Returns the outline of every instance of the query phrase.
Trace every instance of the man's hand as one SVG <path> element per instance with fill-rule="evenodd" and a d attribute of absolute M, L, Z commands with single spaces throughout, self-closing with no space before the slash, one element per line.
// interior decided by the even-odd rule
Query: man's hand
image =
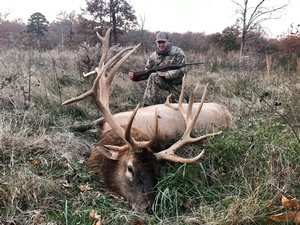
<path fill-rule="evenodd" d="M 132 70 L 131 69 L 128 73 L 129 78 L 132 80 L 133 80 L 134 74 Z"/>
<path fill-rule="evenodd" d="M 156 72 L 159 76 L 164 77 L 165 76 L 165 72 L 159 71 Z"/>

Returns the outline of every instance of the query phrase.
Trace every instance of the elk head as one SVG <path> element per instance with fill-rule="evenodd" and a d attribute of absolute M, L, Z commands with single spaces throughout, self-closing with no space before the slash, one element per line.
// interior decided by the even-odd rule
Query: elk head
<path fill-rule="evenodd" d="M 63 105 L 69 104 L 83 99 L 90 96 L 102 115 L 106 122 L 113 128 L 102 135 L 105 137 L 100 138 L 99 142 L 95 144 L 88 162 L 90 169 L 98 174 L 100 179 L 104 182 L 104 186 L 109 190 L 124 197 L 130 203 L 135 211 L 152 213 L 151 206 L 154 200 L 155 194 L 156 179 L 158 164 L 160 160 L 166 160 L 183 163 L 190 163 L 194 162 L 202 157 L 205 151 L 193 158 L 185 158 L 175 155 L 175 151 L 188 143 L 192 143 L 197 142 L 211 136 L 214 136 L 220 133 L 212 133 L 199 137 L 194 138 L 190 137 L 194 124 L 201 110 L 204 100 L 207 86 L 206 86 L 200 103 L 195 113 L 192 113 L 192 107 L 194 100 L 195 89 L 190 96 L 190 100 L 186 112 L 183 109 L 182 104 L 183 98 L 184 80 L 183 78 L 182 91 L 179 99 L 179 103 L 175 106 L 170 104 L 169 100 L 169 96 L 165 104 L 174 110 L 178 110 L 186 123 L 186 130 L 180 139 L 169 148 L 157 153 L 153 152 L 150 147 L 156 144 L 158 129 L 158 117 L 156 112 L 153 113 L 153 135 L 151 137 L 132 125 L 134 118 L 139 108 L 139 104 L 132 113 L 127 125 L 122 127 L 114 118 L 109 109 L 109 99 L 110 85 L 117 70 L 122 64 L 135 50 L 139 46 L 125 48 L 105 63 L 108 51 L 109 37 L 111 28 L 103 38 L 97 32 L 97 35 L 103 44 L 103 53 L 97 68 L 84 76 L 86 76 L 94 73 L 98 73 L 91 89 L 85 93 L 77 97 L 71 99 L 63 103 Z M 123 56 L 126 51 L 127 53 Z"/>

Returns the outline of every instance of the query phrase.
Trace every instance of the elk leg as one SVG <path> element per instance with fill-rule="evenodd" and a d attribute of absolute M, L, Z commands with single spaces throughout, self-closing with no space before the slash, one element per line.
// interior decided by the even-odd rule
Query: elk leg
<path fill-rule="evenodd" d="M 104 124 L 105 120 L 103 117 L 101 117 L 95 120 L 90 123 L 86 124 L 81 124 L 77 122 L 75 123 L 74 127 L 76 131 L 80 132 L 84 132 L 91 129 L 95 127 L 100 127 Z"/>

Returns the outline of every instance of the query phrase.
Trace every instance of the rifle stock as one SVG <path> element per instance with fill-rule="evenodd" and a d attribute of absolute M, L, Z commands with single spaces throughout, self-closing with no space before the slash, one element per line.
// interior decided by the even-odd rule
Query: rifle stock
<path fill-rule="evenodd" d="M 189 65 L 193 65 L 204 64 L 204 62 L 191 62 L 193 63 L 188 63 L 177 65 L 179 64 L 171 65 L 159 66 L 152 68 L 148 70 L 135 71 L 133 72 L 134 76 L 133 76 L 132 80 L 136 82 L 136 81 L 147 80 L 151 73 L 153 73 L 159 71 L 165 72 L 166 71 L 172 70 L 176 70 Z"/>

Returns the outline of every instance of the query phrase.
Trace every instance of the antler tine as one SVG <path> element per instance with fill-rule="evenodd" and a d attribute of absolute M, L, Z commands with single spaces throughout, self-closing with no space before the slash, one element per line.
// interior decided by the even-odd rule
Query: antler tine
<path fill-rule="evenodd" d="M 103 64 L 101 71 L 99 71 L 98 75 L 94 81 L 91 90 L 88 91 L 81 95 L 70 99 L 62 103 L 62 105 L 67 105 L 81 100 L 89 96 L 91 96 L 93 100 L 97 99 L 97 92 L 98 82 L 100 79 L 102 72 L 104 73 L 106 71 L 102 71 L 104 70 L 104 66 Z"/>
<path fill-rule="evenodd" d="M 178 156 L 174 154 L 170 154 L 163 151 L 164 152 L 160 152 L 156 153 L 155 154 L 158 160 L 166 160 L 174 162 L 185 163 L 192 163 L 198 160 L 204 156 L 204 150 L 202 150 L 200 154 L 195 157 L 191 158 L 183 158 Z"/>
<path fill-rule="evenodd" d="M 137 144 L 134 140 L 130 135 L 130 133 L 133 121 L 139 108 L 139 103 L 137 106 L 131 115 L 131 116 L 128 123 L 127 127 L 125 131 L 125 139 L 128 144 L 129 142 L 129 146 L 131 147 L 130 151 L 133 151 L 135 148 L 136 150 Z"/>
<path fill-rule="evenodd" d="M 155 124 L 154 122 L 154 129 L 153 127 L 154 131 L 153 134 L 154 134 L 151 139 L 150 141 L 149 139 L 149 141 L 145 143 L 145 145 L 150 147 L 151 146 L 156 143 L 157 138 L 158 134 L 158 121 L 157 110 L 156 110 L 154 115 L 155 119 L 154 117 Z"/>
<path fill-rule="evenodd" d="M 184 112 L 182 110 L 182 104 L 184 97 L 185 78 L 185 76 L 183 76 L 182 81 L 182 85 L 181 92 L 179 97 L 178 104 L 177 106 L 171 104 L 170 102 L 170 98 L 172 94 L 168 95 L 166 100 L 165 105 L 172 109 L 180 111 L 183 116 Z M 190 102 L 192 102 L 191 106 L 192 106 L 194 98 L 194 93 L 196 90 L 198 86 L 198 84 L 195 89 L 190 95 Z"/>
<path fill-rule="evenodd" d="M 146 147 L 150 147 L 154 145 L 156 143 L 158 134 L 158 121 L 157 112 L 156 110 L 154 114 L 154 118 L 153 135 L 152 134 L 151 139 L 148 141 L 140 141 L 138 142 L 134 141 L 135 145 L 137 148 L 138 149 L 144 148 Z M 127 129 L 129 129 L 128 126 Z"/>
<path fill-rule="evenodd" d="M 192 108 L 194 101 L 194 99 L 195 93 L 198 87 L 198 83 L 196 86 L 192 93 L 191 93 L 189 97 L 189 101 L 187 113 L 184 113 L 182 105 L 183 100 L 184 96 L 185 80 L 185 76 L 183 76 L 182 81 L 182 86 L 180 95 L 179 99 L 178 104 L 177 106 L 171 104 L 170 101 L 171 93 L 167 98 L 165 105 L 171 108 L 172 109 L 177 110 L 180 112 L 184 119 L 187 124 L 187 118 L 189 118 L 191 114 Z"/>
<path fill-rule="evenodd" d="M 89 76 L 97 73 L 95 69 L 94 71 L 89 71 L 91 72 L 85 73 L 83 71 L 83 76 L 86 77 L 88 77 Z"/>
<path fill-rule="evenodd" d="M 103 45 L 103 50 L 101 58 L 98 64 L 98 68 L 103 65 L 107 57 L 109 48 L 109 42 L 110 34 L 112 27 L 110 27 L 106 32 L 105 36 L 103 37 L 97 32 L 96 31 L 97 36 L 100 40 Z"/>
<path fill-rule="evenodd" d="M 132 49 L 131 51 L 127 53 L 124 57 L 121 58 L 121 60 L 119 60 L 110 72 L 108 76 L 113 76 L 110 74 L 115 74 L 116 72 L 119 68 L 124 62 L 132 53 L 133 52 L 141 45 L 139 44 L 134 47 L 129 47 L 125 49 L 124 50 L 124 51 L 128 51 L 128 50 Z M 118 54 L 115 56 L 116 58 L 119 57 Z M 122 50 L 120 53 L 123 54 Z"/>
<path fill-rule="evenodd" d="M 64 102 L 62 105 L 66 105 L 71 103 L 79 101 L 89 96 L 91 96 L 93 99 L 96 98 L 97 94 L 97 89 L 98 83 L 100 79 L 102 72 L 106 72 L 104 70 L 104 63 L 107 57 L 109 46 L 109 38 L 112 27 L 110 27 L 107 31 L 104 37 L 100 36 L 98 32 L 96 32 L 96 33 L 98 37 L 101 41 L 103 45 L 103 52 L 100 60 L 98 64 L 98 66 L 95 70 L 90 72 L 86 74 L 84 74 L 85 77 L 96 73 L 98 74 L 95 80 L 94 81 L 93 86 L 90 91 L 88 91 L 85 93 L 77 97 L 76 97 Z M 101 68 L 101 71 L 99 71 L 99 68 Z M 95 97 L 92 96 L 95 95 Z"/>
<path fill-rule="evenodd" d="M 129 47 L 123 49 L 110 59 L 106 64 L 107 69 L 110 69 L 111 65 L 113 65 L 120 57 L 121 56 L 125 53 L 123 52 L 126 52 L 133 49 L 134 48 L 133 46 L 129 46 Z M 137 48 L 139 45 L 140 47 L 140 44 L 134 47 Z M 124 56 L 125 59 L 128 59 L 126 58 L 128 57 Z M 129 55 L 132 53 L 128 53 Z M 124 59 L 123 63 L 125 61 Z"/>
<path fill-rule="evenodd" d="M 199 115 L 203 105 L 205 98 L 208 85 L 208 83 L 207 83 L 204 90 L 200 103 L 194 116 L 192 116 L 192 105 L 193 105 L 195 90 L 193 93 L 192 91 L 191 97 L 193 101 L 191 101 L 189 102 L 186 117 L 186 121 L 187 127 L 185 133 L 190 133 Z M 197 85 L 195 89 L 196 89 L 198 85 Z M 182 111 L 183 113 L 183 108 Z"/>
<path fill-rule="evenodd" d="M 149 141 L 140 141 L 138 142 L 133 139 L 130 134 L 131 129 L 134 118 L 139 108 L 139 103 L 133 112 L 129 120 L 127 127 L 125 131 L 125 137 L 126 141 L 130 144 L 131 148 L 131 151 L 133 151 L 136 149 L 138 149 L 151 146 L 152 145 L 156 142 L 158 130 L 158 126 L 157 111 L 155 111 L 154 115 L 155 119 L 154 128 L 154 134 Z"/>
<path fill-rule="evenodd" d="M 101 81 L 99 82 L 100 88 L 100 98 L 104 105 L 107 105 L 105 106 L 109 107 L 109 101 L 110 87 L 113 79 L 117 71 L 122 64 L 140 45 L 138 45 L 134 47 L 128 47 L 122 50 L 115 56 L 110 60 L 109 60 L 105 66 L 107 70 L 115 61 L 116 61 L 121 57 L 124 52 L 129 51 L 126 55 L 125 55 L 116 63 L 107 76 L 103 76 L 101 77 Z"/>
<path fill-rule="evenodd" d="M 196 138 L 191 138 L 190 135 L 194 125 L 201 111 L 204 102 L 208 84 L 205 87 L 202 97 L 201 101 L 193 117 L 192 114 L 192 107 L 194 96 L 194 91 L 190 96 L 190 101 L 188 105 L 187 113 L 184 113 L 184 111 L 182 107 L 182 104 L 178 104 L 178 107 L 171 107 L 174 109 L 179 111 L 184 119 L 186 123 L 186 129 L 181 139 L 180 139 L 174 144 L 172 146 L 165 150 L 155 154 L 158 159 L 159 160 L 163 159 L 172 161 L 177 162 L 186 163 L 190 163 L 194 162 L 202 157 L 204 153 L 204 151 L 203 151 L 197 156 L 193 158 L 185 158 L 175 155 L 175 151 L 180 148 L 189 143 L 194 143 L 207 138 L 213 136 L 220 134 L 221 132 L 207 134 Z M 169 102 L 167 105 L 171 105 Z"/>
<path fill-rule="evenodd" d="M 87 73 L 83 73 L 83 76 L 86 77 L 94 74 L 98 72 L 98 68 L 103 65 L 107 57 L 109 48 L 109 42 L 110 34 L 112 27 L 110 27 L 107 31 L 104 37 L 102 37 L 97 31 L 96 34 L 98 38 L 99 38 L 103 45 L 103 50 L 102 55 L 98 64 L 98 67 L 93 71 L 91 71 Z"/>

